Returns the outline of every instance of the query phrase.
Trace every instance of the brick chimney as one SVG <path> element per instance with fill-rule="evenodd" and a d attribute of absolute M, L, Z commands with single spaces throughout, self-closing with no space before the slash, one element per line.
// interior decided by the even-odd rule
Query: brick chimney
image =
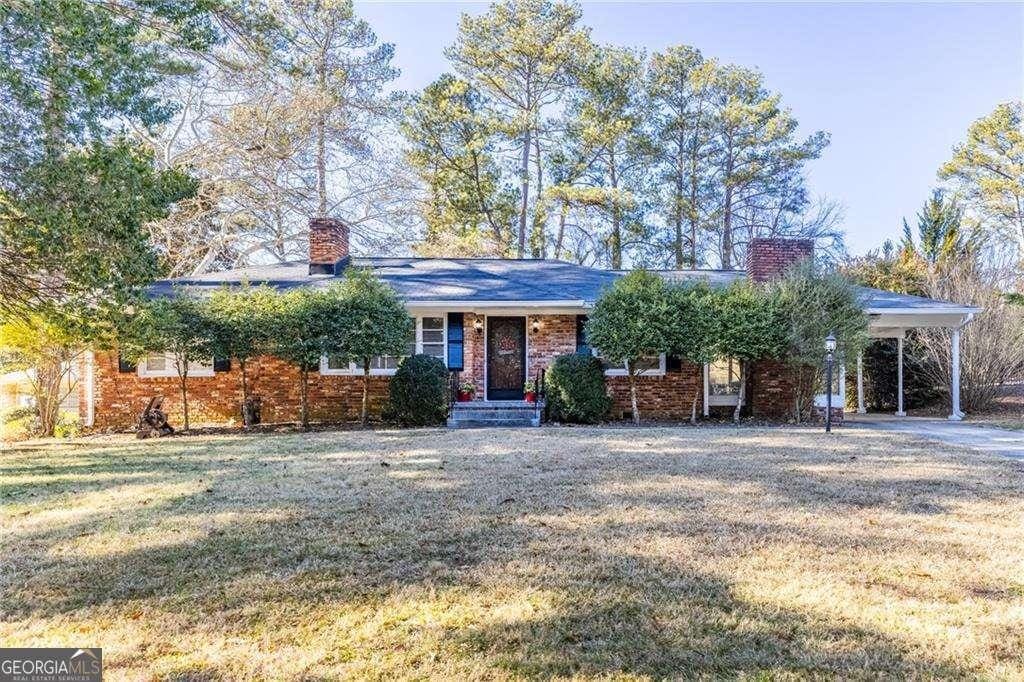
<path fill-rule="evenodd" d="M 339 274 L 347 264 L 349 259 L 349 225 L 343 221 L 335 218 L 311 218 L 309 225 L 309 274 Z"/>
<path fill-rule="evenodd" d="M 787 270 L 794 265 L 806 259 L 813 257 L 814 243 L 812 239 L 755 238 L 749 242 L 748 249 L 747 269 L 750 280 L 756 283 L 767 282 L 778 278 Z"/>

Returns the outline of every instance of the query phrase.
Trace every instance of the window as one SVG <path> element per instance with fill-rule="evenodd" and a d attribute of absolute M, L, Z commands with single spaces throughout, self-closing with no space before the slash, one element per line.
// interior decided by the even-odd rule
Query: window
<path fill-rule="evenodd" d="M 405 356 L 393 356 L 389 355 L 375 356 L 370 359 L 370 375 L 393 375 L 403 357 L 417 353 L 429 355 L 445 361 L 446 333 L 445 317 L 430 317 L 414 318 L 414 327 L 409 336 Z M 362 374 L 362 368 L 358 362 L 347 363 L 336 357 L 324 357 L 321 361 L 321 374 L 336 375 Z"/>
<path fill-rule="evenodd" d="M 584 315 L 577 315 L 576 320 L 576 352 L 580 354 L 592 354 L 600 360 L 607 376 L 626 376 L 626 371 L 624 366 L 613 365 L 603 359 L 598 351 L 587 343 L 585 328 L 588 318 Z M 640 374 L 650 376 L 663 375 L 666 370 L 666 358 L 665 354 L 642 357 L 637 363 L 640 370 Z"/>
<path fill-rule="evenodd" d="M 707 388 L 708 405 L 736 405 L 739 397 L 741 374 L 741 365 L 738 360 L 731 358 L 724 358 L 715 361 L 705 366 L 705 377 Z"/>
<path fill-rule="evenodd" d="M 585 355 L 591 353 L 592 351 L 586 339 L 586 335 L 585 326 L 588 320 L 588 317 L 584 315 L 577 315 L 576 320 L 576 353 Z"/>
<path fill-rule="evenodd" d="M 140 377 L 178 377 L 178 372 L 174 353 L 151 353 L 140 361 L 137 368 L 137 372 Z M 211 376 L 215 373 L 212 358 L 207 362 L 190 362 L 188 368 L 188 376 Z"/>
<path fill-rule="evenodd" d="M 666 357 L 664 353 L 657 356 L 645 356 L 640 358 L 636 363 L 641 375 L 646 376 L 653 376 L 664 375 L 666 368 Z M 605 369 L 605 376 L 626 376 L 627 372 L 624 366 L 614 365 L 604 360 L 600 355 L 596 349 L 592 349 L 593 355 L 599 359 Z"/>

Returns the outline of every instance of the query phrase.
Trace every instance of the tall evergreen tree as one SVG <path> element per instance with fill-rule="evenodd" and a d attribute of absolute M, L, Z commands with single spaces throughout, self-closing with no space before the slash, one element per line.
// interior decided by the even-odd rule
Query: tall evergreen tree
<path fill-rule="evenodd" d="M 516 194 L 502 179 L 495 153 L 497 134 L 484 111 L 481 94 L 469 83 L 451 75 L 444 75 L 426 88 L 409 109 L 403 124 L 403 131 L 409 143 L 407 158 L 427 188 L 427 198 L 424 212 L 427 231 L 421 253 L 443 252 L 447 255 L 483 255 L 508 256 L 514 252 L 514 232 L 512 222 L 516 212 Z"/>
<path fill-rule="evenodd" d="M 558 102 L 564 92 L 574 81 L 573 65 L 585 58 L 590 48 L 589 31 L 580 25 L 581 11 L 578 5 L 548 0 L 504 0 L 492 5 L 487 13 L 479 16 L 463 15 L 460 21 L 458 40 L 445 52 L 459 74 L 479 89 L 486 96 L 487 106 L 501 132 L 518 147 L 517 175 L 519 182 L 519 208 L 516 254 L 525 257 L 532 194 L 529 161 L 536 148 L 535 137 L 538 133 L 545 110 Z"/>
<path fill-rule="evenodd" d="M 642 87 L 642 56 L 630 50 L 610 47 L 602 47 L 595 50 L 593 59 L 581 73 L 581 86 L 570 106 L 568 130 L 579 138 L 580 146 L 587 150 L 592 160 L 586 168 L 590 183 L 600 194 L 599 209 L 608 226 L 600 238 L 606 244 L 611 268 L 623 268 L 625 242 L 629 238 L 642 238 L 645 224 L 642 202 L 652 178 L 647 171 L 653 146 L 644 124 L 646 113 Z"/>
<path fill-rule="evenodd" d="M 968 203 L 975 216 L 984 228 L 997 236 L 1015 251 L 1017 257 L 1024 260 L 1024 102 L 1016 101 L 1001 104 L 989 115 L 978 120 L 968 130 L 967 140 L 956 147 L 952 158 L 941 167 L 938 177 L 951 182 Z"/>
<path fill-rule="evenodd" d="M 341 157 L 367 159 L 371 140 L 382 119 L 392 113 L 392 102 L 382 94 L 384 87 L 400 73 L 391 63 L 394 51 L 393 45 L 379 42 L 369 24 L 355 15 L 351 0 L 324 2 L 320 0 L 286 0 L 278 5 L 277 16 L 284 25 L 287 47 L 285 54 L 290 94 L 308 117 L 311 132 L 307 150 L 312 158 L 315 175 L 316 216 L 326 216 L 332 209 L 327 179 Z"/>
<path fill-rule="evenodd" d="M 647 91 L 652 103 L 651 117 L 655 135 L 659 175 L 662 180 L 662 189 L 657 195 L 657 208 L 670 229 L 667 241 L 671 249 L 672 264 L 677 268 L 699 267 L 699 232 L 702 226 L 702 214 L 713 201 L 709 195 L 713 192 L 710 164 L 712 148 L 713 99 L 720 66 L 713 60 L 705 60 L 699 51 L 692 47 L 679 45 L 652 56 L 647 73 Z"/>

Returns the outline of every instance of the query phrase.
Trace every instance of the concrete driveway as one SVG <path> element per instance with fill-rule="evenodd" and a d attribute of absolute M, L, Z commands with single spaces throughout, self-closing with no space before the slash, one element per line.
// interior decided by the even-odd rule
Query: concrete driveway
<path fill-rule="evenodd" d="M 847 425 L 856 428 L 869 428 L 907 433 L 928 440 L 971 448 L 983 452 L 1017 459 L 1024 460 L 1024 432 L 965 422 L 956 422 L 938 418 L 912 417 L 898 418 L 890 415 L 876 414 L 860 415 L 847 415 Z"/>

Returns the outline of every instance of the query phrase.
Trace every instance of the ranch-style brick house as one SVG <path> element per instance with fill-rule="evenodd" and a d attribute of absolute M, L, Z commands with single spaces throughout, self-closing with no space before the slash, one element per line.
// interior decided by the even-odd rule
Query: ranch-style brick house
<path fill-rule="evenodd" d="M 176 286 L 199 292 L 246 282 L 279 288 L 328 286 L 350 267 L 368 268 L 397 291 L 415 320 L 415 337 L 409 339 L 409 351 L 441 358 L 461 381 L 475 384 L 475 409 L 530 410 L 523 402 L 525 381 L 536 379 L 557 355 L 589 351 L 582 327 L 602 288 L 623 274 L 555 260 L 374 257 L 350 257 L 348 225 L 337 219 L 315 219 L 310 222 L 309 261 L 245 268 L 157 282 L 151 287 L 154 294 L 169 294 Z M 155 354 L 132 366 L 119 358 L 117 351 L 87 353 L 79 372 L 79 412 L 84 425 L 102 430 L 132 428 L 149 398 L 162 394 L 172 423 L 180 423 L 180 400 L 173 359 Z M 639 406 L 645 419 L 687 420 L 696 397 L 698 415 L 736 405 L 739 364 L 724 358 L 705 367 L 663 356 L 650 358 L 639 382 Z M 950 419 L 963 417 L 959 409 L 959 331 L 978 310 L 952 303 L 865 288 L 861 292 L 873 337 L 899 338 L 899 380 L 902 387 L 902 337 L 913 327 L 943 327 L 953 329 L 953 396 Z M 190 413 L 195 424 L 239 422 L 241 397 L 237 362 L 212 358 L 189 371 Z M 761 283 L 777 276 L 792 264 L 813 254 L 811 240 L 752 239 L 746 270 L 677 270 L 660 272 L 672 281 L 701 280 L 719 286 L 744 277 Z M 362 371 L 325 357 L 311 377 L 309 400 L 312 421 L 345 421 L 359 418 Z M 251 392 L 262 399 L 263 422 L 297 422 L 300 406 L 298 368 L 276 358 L 264 356 L 248 363 Z M 765 360 L 750 366 L 744 410 L 756 418 L 784 421 L 792 410 L 792 388 L 780 363 Z M 379 416 L 399 357 L 378 357 L 372 362 L 371 410 Z M 614 400 L 613 418 L 629 415 L 628 387 L 622 369 L 607 367 L 607 387 Z M 841 365 L 833 405 L 845 403 L 845 366 Z M 858 390 L 859 411 L 863 411 L 863 390 Z"/>

